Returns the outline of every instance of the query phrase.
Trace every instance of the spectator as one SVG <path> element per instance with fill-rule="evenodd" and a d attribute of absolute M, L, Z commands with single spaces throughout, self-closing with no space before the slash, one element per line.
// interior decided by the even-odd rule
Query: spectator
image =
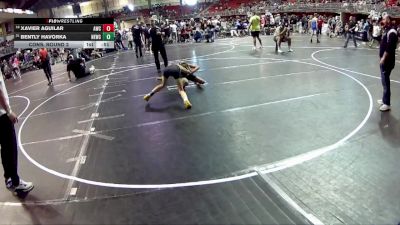
<path fill-rule="evenodd" d="M 132 29 L 131 27 L 127 33 L 128 41 L 128 47 L 129 49 L 133 49 L 133 36 Z"/>
<path fill-rule="evenodd" d="M 170 26 L 171 30 L 171 34 L 172 40 L 173 42 L 177 42 L 178 41 L 177 30 L 177 25 L 175 23 L 171 23 Z"/>
<path fill-rule="evenodd" d="M 21 78 L 20 67 L 20 62 L 17 56 L 13 56 L 15 57 L 12 60 L 12 70 L 14 79 L 19 78 Z"/>
<path fill-rule="evenodd" d="M 390 79 L 391 72 L 395 66 L 395 53 L 397 45 L 398 40 L 398 36 L 397 31 L 393 28 L 390 15 L 385 15 L 382 20 L 384 30 L 384 34 L 382 36 L 382 40 L 380 44 L 380 52 L 379 50 L 380 63 L 381 77 L 383 89 L 383 95 L 382 99 L 378 100 L 378 104 L 380 104 L 380 111 L 387 111 L 391 109 L 391 104 L 390 100 L 391 96 Z"/>
<path fill-rule="evenodd" d="M 372 47 L 375 41 L 379 41 L 377 42 L 380 43 L 382 35 L 382 31 L 380 26 L 378 22 L 379 21 L 374 21 L 373 27 L 372 38 L 371 42 L 370 42 L 369 46 Z"/>
<path fill-rule="evenodd" d="M 136 57 L 137 59 L 139 57 L 138 52 L 140 53 L 140 57 L 143 57 L 142 50 L 142 43 L 144 42 L 143 39 L 143 35 L 142 26 L 138 24 L 134 25 L 131 30 L 133 31 L 133 40 L 135 45 L 135 49 Z"/>
<path fill-rule="evenodd" d="M 355 39 L 356 29 L 356 25 L 355 18 L 351 16 L 350 17 L 348 27 L 348 29 L 346 41 L 344 47 L 345 48 L 347 48 L 348 43 L 351 37 L 352 37 L 354 44 L 355 48 L 357 48 L 356 37 Z"/>

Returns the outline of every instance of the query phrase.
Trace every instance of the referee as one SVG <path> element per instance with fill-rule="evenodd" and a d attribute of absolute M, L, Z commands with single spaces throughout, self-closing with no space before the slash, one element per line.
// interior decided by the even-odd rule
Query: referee
<path fill-rule="evenodd" d="M 5 182 L 6 186 L 10 191 L 18 193 L 27 193 L 31 191 L 34 187 L 31 182 L 26 182 L 21 179 L 18 174 L 18 152 L 16 136 L 15 131 L 14 124 L 18 122 L 17 114 L 13 113 L 9 104 L 9 99 L 6 88 L 4 82 L 3 77 L 0 77 L 0 137 L 1 157 L 2 163 L 4 170 L 4 174 Z"/>
<path fill-rule="evenodd" d="M 157 69 L 158 73 L 161 73 L 161 69 L 160 65 L 159 56 L 158 54 L 160 53 L 162 58 L 163 58 L 165 68 L 166 67 L 168 66 L 168 61 L 166 52 L 164 44 L 162 38 L 162 32 L 160 27 L 156 26 L 156 21 L 153 20 L 152 22 L 152 26 L 149 32 L 151 38 L 152 44 L 152 49 L 154 56 L 155 62 Z"/>
<path fill-rule="evenodd" d="M 395 57 L 396 47 L 398 40 L 397 30 L 392 27 L 391 17 L 387 14 L 383 16 L 382 23 L 384 31 L 380 45 L 379 58 L 380 56 L 380 64 L 381 78 L 383 89 L 383 98 L 377 101 L 380 106 L 380 111 L 387 111 L 391 109 L 390 104 L 391 91 L 390 88 L 390 75 L 395 66 Z"/>

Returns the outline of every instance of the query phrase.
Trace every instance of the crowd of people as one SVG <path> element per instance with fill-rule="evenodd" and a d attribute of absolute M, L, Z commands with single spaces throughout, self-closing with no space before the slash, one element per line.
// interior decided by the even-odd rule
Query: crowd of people
<path fill-rule="evenodd" d="M 0 55 L 7 54 L 13 51 L 14 50 L 13 45 L 13 40 L 7 40 L 0 42 Z"/>
<path fill-rule="evenodd" d="M 249 17 L 243 16 L 223 18 L 214 17 L 212 18 L 192 19 L 169 21 L 160 21 L 152 20 L 151 26 L 143 23 L 137 24 L 125 31 L 116 31 L 116 38 L 115 42 L 116 48 L 124 49 L 123 40 L 126 35 L 128 42 L 128 47 L 131 49 L 135 48 L 137 58 L 142 57 L 142 47 L 147 52 L 154 54 L 155 63 L 158 72 L 161 73 L 161 69 L 159 55 L 160 54 L 164 62 L 165 68 L 169 67 L 167 54 L 164 45 L 169 43 L 186 42 L 214 42 L 214 38 L 236 37 L 244 37 L 250 35 L 253 37 L 253 50 L 256 50 L 258 40 L 260 49 L 263 46 L 259 34 L 269 35 L 273 35 L 273 39 L 276 43 L 276 53 L 282 53 L 281 44 L 285 42 L 288 44 L 288 51 L 293 52 L 291 45 L 292 39 L 291 34 L 295 32 L 307 35 L 310 35 L 310 42 L 313 43 L 314 37 L 317 44 L 321 42 L 321 35 L 326 35 L 332 38 L 337 37 L 343 37 L 345 40 L 343 48 L 346 48 L 351 39 L 356 47 L 358 46 L 356 39 L 360 39 L 365 42 L 370 41 L 370 46 L 382 37 L 383 29 L 380 22 L 377 18 L 371 16 L 365 19 L 359 19 L 357 22 L 355 17 L 351 16 L 346 21 L 342 21 L 339 16 L 327 15 L 319 15 L 315 13 L 311 15 L 283 14 L 278 13 L 274 15 L 268 12 L 264 15 L 259 16 L 254 13 Z M 145 98 L 146 101 L 163 86 L 162 84 Z M 191 106 L 188 100 L 184 100 L 185 107 L 190 108 Z M 390 27 L 395 27 L 400 31 L 392 19 Z"/>
<path fill-rule="evenodd" d="M 5 40 L 1 42 L 0 43 L 0 47 L 4 47 L 13 46 L 13 40 Z"/>
<path fill-rule="evenodd" d="M 216 38 L 237 37 L 243 37 L 251 35 L 251 12 L 264 12 L 259 16 L 260 22 L 259 35 L 273 35 L 278 44 L 277 51 L 281 52 L 281 40 L 290 42 L 290 33 L 309 34 L 311 43 L 316 36 L 315 42 L 319 44 L 321 35 L 325 34 L 332 38 L 340 37 L 346 38 L 345 48 L 351 39 L 355 44 L 357 38 L 369 43 L 371 47 L 380 40 L 382 29 L 378 20 L 379 14 L 356 21 L 354 16 L 344 21 L 338 16 L 331 14 L 302 14 L 272 13 L 267 10 L 268 6 L 274 5 L 297 4 L 322 2 L 318 0 L 309 0 L 287 1 L 283 4 L 280 0 L 254 1 L 237 1 L 235 6 L 228 0 L 222 0 L 216 3 L 209 1 L 191 8 L 198 12 L 208 8 L 216 10 L 235 10 L 240 11 L 239 15 L 222 17 L 218 16 L 175 20 L 166 19 L 172 14 L 176 14 L 176 11 L 169 11 L 165 9 L 172 9 L 170 5 L 157 5 L 152 10 L 159 12 L 158 20 L 153 20 L 153 25 L 141 23 L 134 25 L 131 29 L 115 30 L 115 49 L 135 49 L 136 57 L 142 57 L 144 53 L 154 54 L 153 50 L 151 30 L 154 25 L 161 34 L 161 44 L 192 42 L 205 42 L 212 43 Z M 23 71 L 43 68 L 38 49 L 24 49 L 0 61 L 1 72 L 6 79 L 11 78 L 18 79 Z M 71 53 L 75 59 L 82 58 L 86 61 L 103 56 L 103 50 L 91 49 L 82 50 L 64 49 L 52 49 L 48 52 L 50 65 L 60 62 L 68 63 Z M 343 4 L 363 4 L 372 3 L 372 0 L 364 1 L 343 0 L 333 2 L 339 2 Z M 5 41 L 0 43 L 0 47 L 12 47 L 12 41 Z M 276 38 L 277 34 L 284 31 L 288 36 L 283 39 Z M 166 58 L 162 49 L 155 49 L 161 53 L 162 59 Z"/>
<path fill-rule="evenodd" d="M 223 16 L 238 15 L 248 15 L 252 12 L 261 13 L 266 10 L 274 12 L 291 11 L 305 12 L 314 11 L 329 11 L 336 11 L 334 10 L 349 12 L 362 12 L 366 13 L 371 10 L 388 11 L 400 11 L 400 1 L 396 0 L 291 0 L 287 1 L 277 0 L 249 1 L 227 0 L 221 0 L 202 12 L 199 16 L 214 16 L 219 15 Z"/>
<path fill-rule="evenodd" d="M 71 49 L 55 48 L 46 50 L 46 59 L 42 56 L 41 58 L 40 49 L 26 49 L 18 50 L 16 53 L 3 58 L 0 62 L 0 66 L 2 75 L 4 79 L 17 79 L 21 78 L 21 73 L 29 71 L 42 69 L 45 71 L 46 77 L 50 77 L 51 70 L 48 68 L 47 61 L 50 66 L 55 64 L 60 63 L 68 64 L 72 56 L 76 59 L 82 59 L 86 61 L 97 58 L 101 58 L 104 54 L 103 49 Z M 51 79 L 49 79 L 49 85 L 52 84 Z"/>
<path fill-rule="evenodd" d="M 285 25 L 289 33 L 294 33 L 307 34 L 311 35 L 310 41 L 313 42 L 313 36 L 316 36 L 316 43 L 320 42 L 320 37 L 323 33 L 332 38 L 339 37 L 345 38 L 347 42 L 351 39 L 360 39 L 365 42 L 370 42 L 370 46 L 374 45 L 378 42 L 382 32 L 379 21 L 373 16 L 355 21 L 355 16 L 346 21 L 342 21 L 340 17 L 332 15 L 302 14 L 273 14 L 267 11 L 266 13 L 260 16 L 260 35 L 276 35 L 276 30 L 281 28 L 280 26 Z M 250 16 L 233 16 L 231 17 L 217 17 L 176 20 L 170 21 L 167 19 L 155 23 L 162 34 L 162 40 L 163 44 L 188 42 L 207 42 L 212 43 L 216 38 L 237 37 L 244 37 L 250 35 Z M 115 35 L 115 49 L 136 49 L 136 57 L 143 56 L 143 52 L 152 53 L 150 32 L 152 25 L 142 23 L 134 25 L 131 29 L 116 30 Z M 42 69 L 38 49 L 24 49 L 17 52 L 6 59 L 0 60 L 1 72 L 5 78 L 19 78 L 22 71 Z M 51 64 L 62 62 L 67 63 L 69 54 L 73 54 L 75 58 L 83 58 L 87 61 L 93 58 L 98 58 L 103 56 L 103 50 L 91 49 L 86 50 L 60 49 L 51 49 L 49 53 Z M 7 41 L 0 44 L 2 46 L 12 45 L 12 41 Z M 246 3 L 245 7 L 250 7 Z"/>
<path fill-rule="evenodd" d="M 330 4 L 340 8 L 356 12 L 365 9 L 370 10 L 370 8 L 365 6 L 372 6 L 376 9 L 385 10 L 395 8 L 400 8 L 400 0 L 289 0 L 285 1 L 279 0 L 263 0 L 257 1 L 253 0 L 249 1 L 239 0 L 221 0 L 219 1 L 210 1 L 200 2 L 193 6 L 184 5 L 184 6 L 165 4 L 155 4 L 151 9 L 144 7 L 136 9 L 132 11 L 122 9 L 111 12 L 110 16 L 117 19 L 123 19 L 129 17 L 138 17 L 149 18 L 154 15 L 164 18 L 170 18 L 175 19 L 191 17 L 206 17 L 219 15 L 223 16 L 232 15 L 250 15 L 250 13 L 256 11 L 259 13 L 266 10 L 273 11 L 278 11 L 287 10 L 294 6 L 304 6 L 320 8 L 329 7 Z"/>
<path fill-rule="evenodd" d="M 216 38 L 235 37 L 242 37 L 250 35 L 249 28 L 250 16 L 233 16 L 231 17 L 218 17 L 176 20 L 172 21 L 167 20 L 161 21 L 158 24 L 163 33 L 163 40 L 165 44 L 169 43 L 186 42 L 213 42 Z M 344 21 L 338 16 L 333 15 L 295 14 L 274 14 L 267 12 L 260 16 L 260 33 L 263 35 L 272 35 L 277 27 L 281 24 L 287 23 L 291 33 L 311 34 L 313 31 L 312 25 L 316 22 L 315 32 L 318 32 L 318 36 L 323 33 L 331 37 L 348 37 L 349 26 L 352 19 Z M 363 19 L 361 18 L 354 22 L 354 31 L 363 42 L 372 41 L 373 37 L 373 26 L 379 26 L 378 18 L 370 16 Z M 120 42 L 125 39 L 129 39 L 132 43 L 133 39 L 132 33 L 133 29 L 127 29 L 116 32 L 116 42 Z M 140 27 L 143 34 L 143 44 L 149 51 L 149 37 L 148 33 L 150 25 L 141 23 Z M 133 48 L 132 44 L 129 48 Z"/>
<path fill-rule="evenodd" d="M 172 6 L 171 4 L 167 5 L 161 5 L 159 4 L 152 7 L 151 12 L 153 14 L 159 15 L 160 16 L 164 18 L 176 18 L 190 16 L 198 14 L 204 10 L 213 3 L 209 2 L 202 2 L 193 6 L 189 6 L 185 5 L 186 6 L 182 6 L 176 5 L 178 6 Z"/>
<path fill-rule="evenodd" d="M 163 18 L 175 18 L 192 17 L 196 16 L 208 8 L 208 7 L 214 3 L 211 1 L 204 2 L 200 2 L 193 6 L 184 5 L 184 6 L 175 5 L 167 4 L 157 4 L 153 5 L 151 9 L 145 7 L 141 7 L 134 10 L 133 11 L 120 9 L 109 12 L 107 17 L 111 17 L 117 19 L 123 19 L 133 17 L 138 17 L 149 18 L 154 15 Z M 101 14 L 101 16 L 107 16 L 102 14 Z"/>

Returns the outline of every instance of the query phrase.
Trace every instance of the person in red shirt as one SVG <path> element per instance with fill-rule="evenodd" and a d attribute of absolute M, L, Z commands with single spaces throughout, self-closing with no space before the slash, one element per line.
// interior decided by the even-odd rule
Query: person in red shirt
<path fill-rule="evenodd" d="M 53 84 L 52 77 L 51 67 L 50 62 L 50 57 L 46 49 L 45 48 L 41 48 L 39 52 L 39 55 L 41 63 L 43 69 L 47 79 L 49 83 L 47 84 L 49 85 Z"/>
<path fill-rule="evenodd" d="M 319 16 L 317 22 L 317 36 L 320 35 L 318 36 L 322 36 L 322 27 L 324 22 L 322 16 Z"/>

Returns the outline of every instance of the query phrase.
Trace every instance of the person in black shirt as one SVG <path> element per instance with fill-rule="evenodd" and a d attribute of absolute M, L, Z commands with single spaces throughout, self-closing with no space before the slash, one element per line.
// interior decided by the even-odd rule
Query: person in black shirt
<path fill-rule="evenodd" d="M 170 28 L 169 24 L 165 23 L 164 25 L 163 23 L 162 30 L 164 33 L 164 38 L 163 42 L 164 44 L 168 44 L 168 43 L 170 39 Z"/>
<path fill-rule="evenodd" d="M 132 27 L 133 37 L 133 38 L 135 45 L 135 51 L 137 59 L 138 57 L 138 50 L 139 48 L 140 57 L 142 57 L 142 45 L 143 39 L 142 34 L 143 32 L 141 26 L 140 27 L 137 23 L 136 25 Z"/>
<path fill-rule="evenodd" d="M 380 106 L 380 111 L 386 111 L 390 110 L 390 99 L 391 95 L 390 84 L 390 76 L 391 72 L 395 66 L 395 59 L 396 47 L 398 39 L 397 31 L 393 28 L 391 23 L 391 19 L 389 15 L 384 15 L 382 20 L 383 28 L 384 26 L 384 31 L 380 45 L 379 58 L 380 56 L 380 64 L 381 78 L 383 89 L 383 98 L 377 101 Z"/>
<path fill-rule="evenodd" d="M 303 17 L 301 21 L 302 23 L 302 33 L 308 34 L 309 33 L 308 30 L 308 20 L 306 16 L 304 14 Z"/>
<path fill-rule="evenodd" d="M 212 23 L 212 21 L 209 21 L 207 25 L 206 32 L 206 37 L 207 43 L 211 42 L 209 41 L 214 42 L 214 37 L 215 27 Z"/>
<path fill-rule="evenodd" d="M 150 51 L 150 47 L 151 43 L 149 29 L 147 25 L 144 25 L 142 28 L 143 34 L 145 41 L 145 43 L 146 51 Z"/>
<path fill-rule="evenodd" d="M 149 32 L 150 32 L 150 36 L 152 41 L 152 49 L 154 56 L 156 66 L 159 73 L 161 72 L 159 57 L 158 53 L 160 52 L 164 62 L 164 66 L 167 67 L 168 65 L 168 61 L 166 52 L 165 47 L 163 43 L 162 36 L 161 28 L 157 26 L 156 27 L 155 21 L 152 21 L 152 27 Z"/>
<path fill-rule="evenodd" d="M 203 30 L 207 29 L 206 28 L 206 22 L 205 21 L 201 21 L 200 29 Z"/>
<path fill-rule="evenodd" d="M 71 76 L 70 72 L 72 71 L 74 74 L 76 78 L 76 79 L 81 78 L 90 74 L 94 73 L 94 71 L 95 69 L 93 65 L 89 68 L 86 67 L 85 62 L 82 58 L 73 59 L 75 58 L 71 55 L 70 54 L 68 61 L 67 68 L 69 81 L 71 82 Z"/>
<path fill-rule="evenodd" d="M 354 45 L 357 49 L 357 45 L 355 37 L 355 33 L 356 25 L 355 18 L 351 16 L 350 15 L 349 27 L 347 35 L 347 38 L 345 43 L 344 48 L 347 48 L 348 43 L 351 37 L 352 37 L 354 44 Z"/>
<path fill-rule="evenodd" d="M 126 49 L 122 41 L 122 37 L 121 33 L 117 30 L 115 32 L 115 42 L 116 48 L 121 49 L 119 48 Z"/>

